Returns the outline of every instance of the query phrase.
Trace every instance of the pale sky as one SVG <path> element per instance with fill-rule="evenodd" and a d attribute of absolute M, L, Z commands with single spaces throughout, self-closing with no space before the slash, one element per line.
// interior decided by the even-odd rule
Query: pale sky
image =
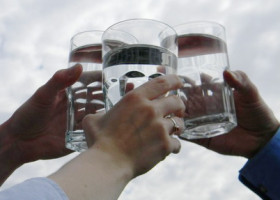
<path fill-rule="evenodd" d="M 55 71 L 67 67 L 69 45 L 70 38 L 78 32 L 95 29 L 102 30 L 119 21 L 134 18 L 149 18 L 165 22 L 172 26 L 191 21 L 211 20 L 220 23 L 226 27 L 229 56 L 231 69 L 245 71 L 258 88 L 264 99 L 274 112 L 278 119 L 280 119 L 280 98 L 279 94 L 280 76 L 280 42 L 279 38 L 280 32 L 280 1 L 274 0 L 169 0 L 68 0 L 0 0 L 0 82 L 2 86 L 0 90 L 0 122 L 3 123 L 36 89 L 47 81 Z M 132 199 L 137 200 L 143 199 L 164 200 L 228 200 L 245 199 L 256 200 L 261 199 L 240 183 L 238 179 L 238 172 L 245 163 L 247 159 L 220 155 L 193 144 L 182 141 L 182 149 L 179 155 L 171 155 L 148 173 L 136 179 L 128 185 L 119 199 L 124 200 Z M 1 188 L 6 188 L 31 177 L 46 176 L 55 171 L 76 154 L 67 157 L 49 161 L 40 161 L 24 165 L 15 172 Z"/>

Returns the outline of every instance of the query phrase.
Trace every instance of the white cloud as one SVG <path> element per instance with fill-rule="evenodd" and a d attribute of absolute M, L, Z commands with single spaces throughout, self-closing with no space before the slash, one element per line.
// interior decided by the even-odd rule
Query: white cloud
<path fill-rule="evenodd" d="M 194 199 L 208 200 L 225 199 L 234 200 L 238 198 L 243 199 L 260 199 L 251 192 L 246 189 L 237 179 L 238 171 L 242 166 L 245 161 L 245 159 L 230 157 L 225 157 L 209 151 L 195 145 L 187 143 L 183 143 L 183 147 L 181 153 L 177 155 L 172 155 L 163 162 L 158 165 L 151 171 L 147 174 L 138 178 L 128 185 L 120 199 L 132 199 L 137 200 L 144 199 L 167 200 L 177 199 L 176 200 Z"/>
<path fill-rule="evenodd" d="M 280 48 L 278 36 L 280 31 L 279 14 L 280 2 L 271 0 L 265 1 L 258 0 L 254 1 L 232 0 L 199 0 L 195 1 L 185 0 L 164 0 L 160 1 L 148 0 L 126 0 L 114 1 L 110 0 L 94 1 L 88 0 L 70 1 L 62 0 L 52 1 L 44 0 L 40 1 L 30 0 L 0 0 L 0 67 L 1 99 L 0 118 L 2 122 L 41 85 L 58 69 L 67 67 L 69 44 L 70 37 L 80 31 L 95 29 L 103 30 L 114 23 L 130 18 L 150 18 L 163 21 L 173 25 L 195 20 L 210 20 L 220 22 L 226 27 L 230 60 L 232 69 L 240 69 L 246 72 L 256 85 L 266 101 L 280 120 L 280 111 L 278 86 L 280 82 L 279 54 Z M 148 173 L 136 179 L 128 185 L 120 199 L 131 199 L 136 200 L 140 199 L 181 200 L 221 200 L 250 199 L 255 200 L 260 199 L 238 181 L 238 171 L 246 161 L 244 159 L 219 155 L 192 144 L 184 142 L 181 154 L 170 156 Z M 45 176 L 59 168 L 70 157 L 49 161 L 40 161 L 26 165 L 16 171 L 3 187 L 10 186 L 27 178 L 35 176 Z M 50 170 L 47 166 L 53 166 Z"/>

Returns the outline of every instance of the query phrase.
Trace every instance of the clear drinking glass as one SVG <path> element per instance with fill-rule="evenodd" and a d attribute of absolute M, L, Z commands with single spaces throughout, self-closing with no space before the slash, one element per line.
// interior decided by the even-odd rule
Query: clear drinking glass
<path fill-rule="evenodd" d="M 81 124 L 83 117 L 87 114 L 91 113 L 95 113 L 103 109 L 104 111 L 104 105 L 102 87 L 102 45 L 101 40 L 103 31 L 94 30 L 92 31 L 88 31 L 82 32 L 77 34 L 72 37 L 71 42 L 69 61 L 69 68 L 78 63 L 82 65 L 83 71 L 81 76 L 78 81 L 68 88 L 67 89 L 68 104 L 67 115 L 66 147 L 72 150 L 80 152 L 87 149 L 87 144 L 85 139 L 85 135 Z"/>
<path fill-rule="evenodd" d="M 178 35 L 178 45 L 179 49 L 178 56 L 178 74 L 184 83 L 184 87 L 179 90 L 179 95 L 184 102 L 186 107 L 184 119 L 185 129 L 180 138 L 185 139 L 207 138 L 226 133 L 235 127 L 237 123 L 233 96 L 232 91 L 223 78 L 223 72 L 230 68 L 229 64 L 225 33 L 225 28 L 219 24 L 211 22 L 192 22 L 180 25 L 174 27 Z"/>
<path fill-rule="evenodd" d="M 131 19 L 114 24 L 105 31 L 102 38 L 103 50 L 102 48 L 103 64 L 103 90 L 105 98 L 105 107 L 107 111 L 114 106 L 122 97 L 128 91 L 139 86 L 152 78 L 166 74 L 175 74 L 177 69 L 177 58 L 178 48 L 176 38 L 176 33 L 173 28 L 161 22 L 147 19 Z"/>

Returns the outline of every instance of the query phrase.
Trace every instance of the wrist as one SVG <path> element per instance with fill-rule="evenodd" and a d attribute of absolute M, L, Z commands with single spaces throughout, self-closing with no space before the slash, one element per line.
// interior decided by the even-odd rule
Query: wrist
<path fill-rule="evenodd" d="M 244 156 L 247 157 L 249 159 L 251 159 L 261 152 L 273 139 L 279 130 L 280 129 L 279 124 L 278 126 L 274 128 L 274 129 L 270 131 L 265 131 L 267 132 L 263 133 L 264 137 L 263 135 L 262 140 L 260 143 L 259 147 L 248 156 Z"/>
<path fill-rule="evenodd" d="M 117 199 L 125 187 L 133 177 L 131 168 L 119 160 L 113 155 L 109 153 L 98 147 L 95 143 L 94 145 L 84 152 L 72 160 L 68 163 L 62 168 L 58 171 L 49 177 L 57 183 L 64 191 L 70 199 L 80 199 L 81 195 L 86 199 L 92 199 L 93 195 L 97 199 Z"/>
<path fill-rule="evenodd" d="M 15 135 L 11 133 L 10 122 L 9 120 L 4 123 L 0 125 L 0 176 L 0 185 L 12 174 L 14 170 L 21 166 L 24 163 L 20 157 L 21 152 L 18 151 L 17 143 L 18 143 L 17 139 L 13 136 Z"/>
<path fill-rule="evenodd" d="M 88 151 L 92 154 L 99 157 L 104 163 L 108 163 L 106 165 L 104 164 L 106 166 L 107 170 L 110 170 L 121 178 L 128 181 L 129 182 L 134 176 L 134 172 L 132 163 L 121 153 L 115 148 L 114 148 L 112 144 L 107 146 L 107 145 L 97 143 L 92 146 Z M 95 159 L 91 161 L 93 162 L 97 162 L 95 161 L 99 159 Z"/>

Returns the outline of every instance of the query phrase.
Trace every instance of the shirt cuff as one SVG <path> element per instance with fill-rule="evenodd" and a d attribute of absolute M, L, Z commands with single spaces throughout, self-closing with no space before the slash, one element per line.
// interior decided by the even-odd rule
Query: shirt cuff
<path fill-rule="evenodd" d="M 280 199 L 280 190 L 279 186 L 280 176 L 280 127 L 274 136 L 265 147 L 246 163 L 244 167 L 240 170 L 239 179 L 241 182 L 257 194 L 263 199 Z"/>
<path fill-rule="evenodd" d="M 46 178 L 33 178 L 25 181 L 12 187 L 7 189 L 0 192 L 0 199 L 11 200 L 19 199 L 38 200 L 38 199 L 43 200 L 69 200 L 67 196 L 64 192 L 60 187 L 58 187 L 60 186 L 50 179 Z"/>

